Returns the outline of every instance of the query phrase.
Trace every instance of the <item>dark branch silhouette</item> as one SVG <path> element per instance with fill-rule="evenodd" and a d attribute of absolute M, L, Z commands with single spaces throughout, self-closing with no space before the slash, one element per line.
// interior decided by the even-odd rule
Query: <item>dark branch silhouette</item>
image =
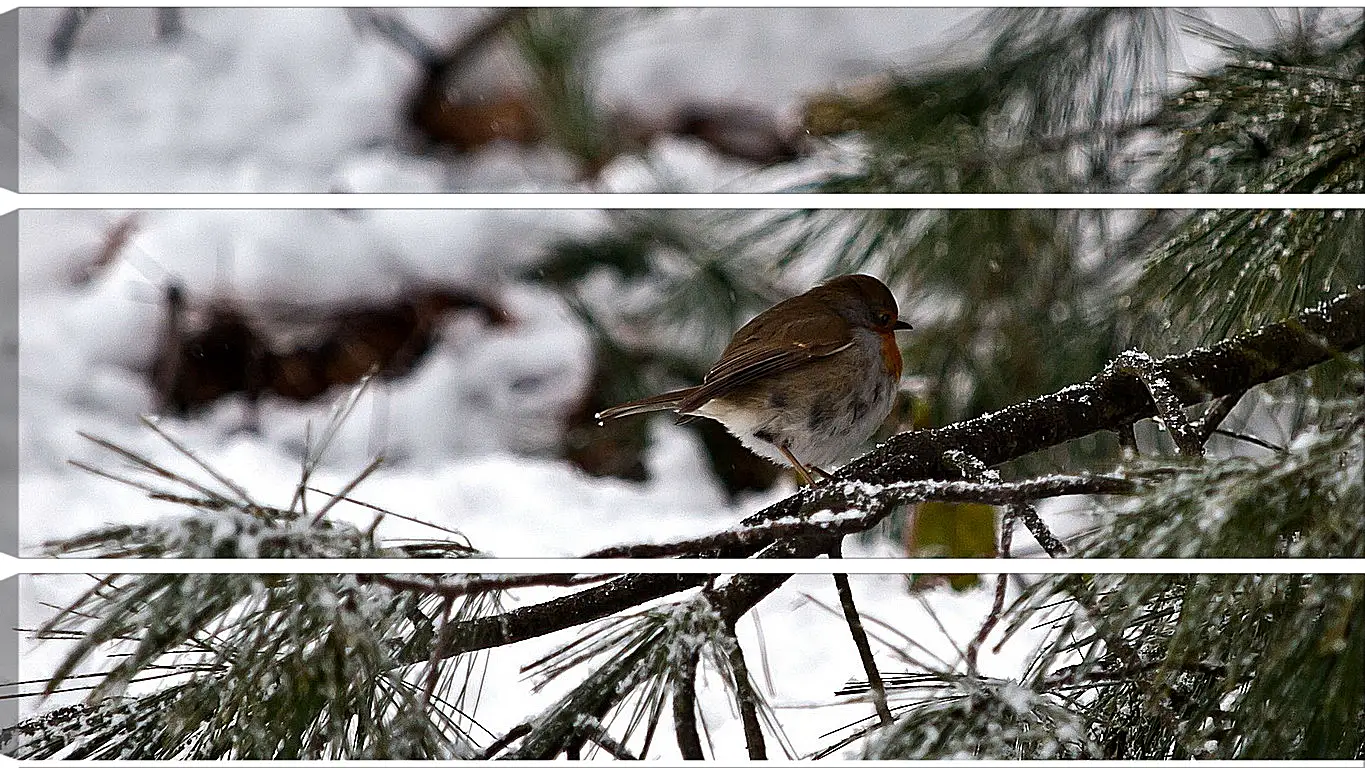
<path fill-rule="evenodd" d="M 827 487 L 848 486 L 847 481 L 867 483 L 873 499 L 877 485 L 960 477 L 962 473 L 944 454 L 958 450 L 991 466 L 1103 430 L 1118 432 L 1157 413 L 1144 382 L 1111 366 L 1085 382 L 969 420 L 935 429 L 898 434 L 838 471 Z M 1349 353 L 1365 343 L 1365 288 L 1359 288 L 1278 323 L 1267 325 L 1208 347 L 1154 360 L 1153 364 L 1169 381 L 1170 390 L 1184 406 L 1233 394 Z M 707 574 L 630 574 L 571 595 L 454 625 L 439 655 L 446 657 L 525 640 L 610 615 L 620 610 L 704 584 Z M 688 557 L 714 557 L 816 557 L 828 552 L 837 532 L 766 542 L 729 543 Z M 738 618 L 787 580 L 788 575 L 748 574 L 732 577 L 718 606 L 724 616 Z M 801 516 L 824 491 L 824 485 L 800 491 L 743 520 L 748 527 Z M 429 649 L 419 649 L 413 663 L 427 661 Z"/>

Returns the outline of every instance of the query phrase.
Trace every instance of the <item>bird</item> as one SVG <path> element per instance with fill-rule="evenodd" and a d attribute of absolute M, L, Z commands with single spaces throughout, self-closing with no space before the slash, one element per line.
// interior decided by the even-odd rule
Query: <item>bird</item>
<path fill-rule="evenodd" d="M 699 416 L 720 422 L 751 451 L 777 464 L 790 464 L 806 485 L 815 485 L 813 473 L 829 476 L 820 466 L 842 461 L 873 434 L 892 411 L 903 363 L 894 332 L 913 328 L 899 317 L 897 302 L 890 289 L 876 277 L 863 274 L 837 276 L 803 293 L 780 302 L 741 326 L 700 384 L 609 407 L 595 415 L 599 421 L 658 411 L 675 411 L 679 424 Z"/>

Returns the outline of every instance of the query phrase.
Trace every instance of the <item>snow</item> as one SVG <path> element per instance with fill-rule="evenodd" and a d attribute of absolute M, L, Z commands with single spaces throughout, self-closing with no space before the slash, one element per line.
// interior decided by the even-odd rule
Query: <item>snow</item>
<path fill-rule="evenodd" d="M 717 157 L 692 139 L 665 139 L 641 156 L 622 156 L 605 168 L 597 183 L 579 180 L 573 163 L 549 150 L 498 146 L 474 156 L 447 158 L 412 155 L 401 122 L 402 106 L 421 71 L 412 58 L 340 9 L 193 8 L 183 11 L 184 34 L 178 39 L 156 41 L 153 12 L 148 9 L 100 9 L 86 22 L 66 63 L 48 66 L 49 41 L 61 8 L 25 8 L 20 11 L 19 83 L 25 107 L 19 165 L 23 191 L 410 192 L 469 191 L 771 191 L 808 179 L 828 162 L 815 159 L 766 174 Z M 690 103 L 748 105 L 787 119 L 795 118 L 805 97 L 832 87 L 845 87 L 890 69 L 906 71 L 966 64 L 981 56 L 980 42 L 962 44 L 976 12 L 965 8 L 687 8 L 613 14 L 589 82 L 607 113 L 628 109 L 655 121 Z M 427 44 L 439 48 L 459 39 L 487 12 L 475 8 L 394 10 Z M 1171 59 L 1172 76 L 1198 70 L 1218 53 L 1211 43 L 1187 32 Z M 509 54 L 496 52 L 472 71 L 485 86 L 504 86 L 518 76 Z M 1244 12 L 1213 9 L 1209 16 L 1252 38 L 1263 37 L 1274 21 Z"/>
<path fill-rule="evenodd" d="M 516 321 L 500 328 L 453 322 L 413 376 L 371 388 L 342 430 L 312 484 L 338 489 L 380 453 L 386 464 L 355 491 L 355 498 L 464 532 L 475 546 L 500 556 L 568 557 L 613 544 L 667 541 L 720 530 L 795 490 L 790 483 L 730 502 L 712 477 L 699 442 L 664 418 L 652 424 L 648 483 L 588 477 L 555 455 L 561 416 L 588 384 L 588 333 L 557 296 L 518 277 L 556 236 L 589 233 L 607 225 L 600 211 L 469 210 L 313 211 L 142 211 L 122 259 L 87 284 L 73 283 L 123 211 L 25 210 L 20 215 L 20 549 L 30 554 L 44 541 L 106 526 L 184 514 L 180 508 L 75 469 L 71 458 L 114 469 L 119 464 L 76 433 L 96 434 L 190 473 L 198 471 L 137 421 L 154 406 L 145 373 L 161 323 L 160 290 L 173 275 L 196 297 L 307 305 L 390 296 L 415 280 L 442 281 L 497 293 Z M 340 9 L 189 9 L 183 41 L 154 44 L 150 10 L 97 10 L 65 67 L 48 67 L 43 48 L 59 10 L 27 7 L 21 13 L 20 75 L 26 128 L 20 150 L 24 192 L 48 191 L 694 191 L 771 189 L 809 176 L 821 161 L 766 174 L 721 158 L 692 140 L 663 140 L 642 157 L 621 157 L 604 169 L 597 187 L 575 180 L 573 165 L 550 151 L 498 146 L 470 157 L 440 158 L 406 152 L 395 115 L 417 71 L 411 60 L 373 35 L 360 34 Z M 660 113 L 686 100 L 742 101 L 791 116 L 804 95 L 890 68 L 943 62 L 940 45 L 971 13 L 964 9 L 690 9 L 646 15 L 606 48 L 596 77 L 603 103 Z M 753 619 L 739 627 L 751 664 L 800 754 L 820 746 L 820 733 L 871 711 L 867 703 L 808 709 L 862 671 L 843 622 L 805 597 L 836 605 L 828 577 L 796 577 L 757 611 L 769 644 L 760 663 Z M 297 481 L 306 426 L 323 427 L 334 397 L 304 406 L 268 400 L 261 405 L 258 432 L 245 431 L 245 405 L 226 400 L 195 420 L 163 419 L 164 428 L 264 503 L 287 506 Z M 899 577 L 854 576 L 860 608 L 901 627 L 946 659 L 953 655 L 948 639 L 929 629 L 928 608 L 960 643 L 975 632 L 990 602 L 990 589 L 911 597 Z M 565 680 L 534 694 L 519 668 L 572 635 L 563 632 L 491 653 L 479 719 L 501 733 L 564 691 Z M 34 627 L 89 583 L 75 578 L 32 577 L 23 580 L 20 626 Z M 432 43 L 448 40 L 468 27 L 472 9 L 402 10 Z M 743 735 L 715 687 L 701 691 L 709 729 L 728 755 L 741 754 Z M 1017 674 L 1032 637 L 1023 632 L 998 656 L 982 655 L 987 674 Z M 20 677 L 39 678 L 54 666 L 64 647 L 26 643 Z M 424 526 L 390 517 L 379 528 L 386 537 L 429 536 Z M 848 556 L 896 556 L 891 544 L 850 538 Z M 368 525 L 371 512 L 340 504 L 337 517 Z M 524 603 L 559 593 L 536 588 L 519 593 Z M 880 647 L 877 659 L 890 671 L 899 663 Z"/>
<path fill-rule="evenodd" d="M 409 55 L 354 24 L 342 9 L 188 9 L 184 39 L 156 42 L 149 10 L 101 10 L 86 24 L 65 67 L 47 67 L 47 43 L 59 10 L 30 8 L 21 13 L 20 73 L 27 120 L 55 131 L 60 147 L 34 140 L 21 145 L 21 178 L 26 192 L 55 191 L 547 191 L 584 189 L 572 165 L 544 150 L 498 149 L 481 157 L 443 160 L 404 154 L 398 116 L 420 70 Z M 795 9 L 680 9 L 669 12 L 617 14 L 622 33 L 605 45 L 592 76 L 596 92 L 609 111 L 628 108 L 659 119 L 690 102 L 746 104 L 792 118 L 803 94 L 927 57 L 928 47 L 970 16 L 968 10 L 799 8 Z M 752 169 L 702 153 L 694 141 L 664 141 L 646 157 L 646 167 L 624 157 L 603 172 L 602 189 L 637 189 L 651 177 L 681 179 L 707 192 L 745 181 Z M 485 12 L 468 8 L 397 10 L 427 42 L 438 47 L 458 38 Z M 508 81 L 511 65 L 495 56 L 477 72 L 491 83 Z M 808 34 L 818 28 L 824 46 L 812 51 Z"/>

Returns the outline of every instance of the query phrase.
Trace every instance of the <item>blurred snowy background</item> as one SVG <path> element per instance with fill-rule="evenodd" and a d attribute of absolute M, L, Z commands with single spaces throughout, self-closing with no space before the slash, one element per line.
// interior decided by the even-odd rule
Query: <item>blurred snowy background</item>
<path fill-rule="evenodd" d="M 765 493 L 729 500 L 706 465 L 704 449 L 690 432 L 658 419 L 645 482 L 588 475 L 563 457 L 566 422 L 587 398 L 594 361 L 586 330 L 558 294 L 516 276 L 542 257 L 550 239 L 603 226 L 600 212 L 488 211 L 151 211 L 140 213 L 117 258 L 88 279 L 82 277 L 125 215 L 110 212 L 24 211 L 21 215 L 21 550 L 104 523 L 133 521 L 178 510 L 66 464 L 69 458 L 104 463 L 103 452 L 76 434 L 82 430 L 173 462 L 175 453 L 138 422 L 139 414 L 170 413 L 163 425 L 226 474 L 245 483 L 265 503 L 287 506 L 299 474 L 308 424 L 317 436 L 352 385 L 335 386 L 304 403 L 270 392 L 252 407 L 241 392 L 197 403 L 183 420 L 157 395 L 152 370 L 169 321 L 163 286 L 179 282 L 193 308 L 239 301 L 245 310 L 305 333 L 311 316 L 363 304 L 404 307 L 404 294 L 417 284 L 455 285 L 497 308 L 496 323 L 479 311 L 456 308 L 433 319 L 436 340 L 406 376 L 373 384 L 345 425 L 314 485 L 336 489 L 381 454 L 386 466 L 357 491 L 355 498 L 462 531 L 478 548 L 500 556 L 574 556 L 608 544 L 667 540 L 724 526 L 792 489 L 787 482 Z M 605 276 L 585 301 L 607 307 L 625 302 L 616 282 Z M 380 532 L 399 537 L 430 532 L 391 517 Z M 231 342 L 209 342 L 200 359 L 220 355 Z M 354 508 L 341 513 L 363 521 L 371 514 Z M 269 343 L 298 343 L 282 330 Z"/>
<path fill-rule="evenodd" d="M 26 137 L 20 170 L 24 191 L 675 191 L 752 190 L 752 165 L 707 152 L 697 139 L 668 135 L 608 162 L 595 178 L 581 180 L 573 159 L 547 141 L 447 141 L 446 151 L 421 151 L 407 110 L 424 77 L 421 59 L 385 35 L 360 12 L 337 9 L 185 9 L 174 32 L 159 37 L 154 9 L 91 10 L 76 34 L 62 35 L 64 9 L 21 10 L 21 83 Z M 628 113 L 632 130 L 673 122 L 693 105 L 741 108 L 756 115 L 763 128 L 794 125 L 801 95 L 919 58 L 942 55 L 922 49 L 971 15 L 954 9 L 624 9 L 592 14 L 589 71 L 576 72 L 607 116 Z M 471 120 L 480 120 L 479 105 L 506 120 L 526 112 L 514 99 L 530 85 L 515 46 L 501 39 L 483 49 L 452 86 Z M 454 46 L 493 14 L 484 8 L 383 10 L 436 52 Z M 517 129 L 487 127 L 516 139 Z"/>
<path fill-rule="evenodd" d="M 156 10 L 27 8 L 20 10 L 21 182 L 23 191 L 307 191 L 430 192 L 453 191 L 776 191 L 807 181 L 845 161 L 858 145 L 808 129 L 821 93 L 868 87 L 880 73 L 926 71 L 966 65 L 983 57 L 989 40 L 972 32 L 981 12 L 965 9 L 622 9 L 512 18 L 483 38 L 476 33 L 498 13 L 485 9 L 185 9 L 168 16 Z M 1154 62 L 1161 90 L 1209 62 L 1218 48 L 1208 36 L 1173 27 L 1170 58 Z M 1255 40 L 1278 32 L 1283 19 L 1257 11 L 1212 9 L 1206 18 Z"/>

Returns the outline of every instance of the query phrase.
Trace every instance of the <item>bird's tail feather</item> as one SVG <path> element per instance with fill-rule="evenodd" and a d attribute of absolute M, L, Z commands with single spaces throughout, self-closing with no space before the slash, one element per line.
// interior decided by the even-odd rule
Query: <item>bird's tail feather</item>
<path fill-rule="evenodd" d="M 625 403 L 606 409 L 595 415 L 598 420 L 604 420 L 663 410 L 675 410 L 681 401 L 696 389 L 692 387 L 673 391 L 638 400 Z"/>

